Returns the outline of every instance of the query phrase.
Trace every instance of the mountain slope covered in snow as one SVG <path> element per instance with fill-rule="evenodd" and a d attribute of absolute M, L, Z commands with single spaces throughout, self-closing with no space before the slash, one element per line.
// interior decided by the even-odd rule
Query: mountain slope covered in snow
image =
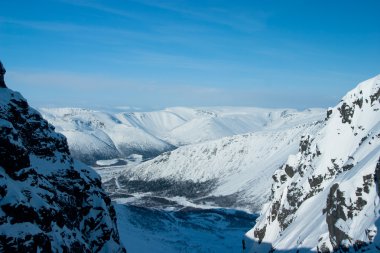
<path fill-rule="evenodd" d="M 57 108 L 55 109 L 40 109 L 40 111 L 47 120 L 55 126 L 57 131 L 65 135 L 68 141 L 69 147 L 74 157 L 88 164 L 92 165 L 98 160 L 104 160 L 118 158 L 125 158 L 133 154 L 140 154 L 147 158 L 156 156 L 166 151 L 174 149 L 174 146 L 154 136 L 143 129 L 135 126 L 127 121 L 122 122 L 119 118 L 124 118 L 105 112 L 94 111 L 85 109 L 69 108 Z"/>
<path fill-rule="evenodd" d="M 74 157 L 92 165 L 98 160 L 121 158 L 126 158 L 130 155 L 135 154 L 143 155 L 145 159 L 154 157 L 166 151 L 170 151 L 179 146 L 204 142 L 238 134 L 250 133 L 255 131 L 286 128 L 290 125 L 301 124 L 305 121 L 311 120 L 322 111 L 318 109 L 300 111 L 286 109 L 271 109 L 222 107 L 200 108 L 190 108 L 176 107 L 159 111 L 147 112 L 118 113 L 116 114 L 91 110 L 70 108 L 40 109 L 45 118 L 56 127 L 57 131 L 63 134 L 67 137 L 70 149 Z"/>
<path fill-rule="evenodd" d="M 287 163 L 273 175 L 272 193 L 270 197 L 270 202 L 265 205 L 256 226 L 245 235 L 252 240 L 251 252 L 296 251 L 311 251 L 330 252 L 338 250 L 359 250 L 380 251 L 379 220 L 379 199 L 380 189 L 379 185 L 380 171 L 380 75 L 359 84 L 346 95 L 337 106 L 327 111 L 328 118 L 323 128 L 317 134 L 305 136 L 300 143 L 299 152 L 289 157 Z"/>
<path fill-rule="evenodd" d="M 0 88 L 0 235 L 0 252 L 126 252 L 120 242 L 116 224 L 116 214 L 109 198 L 102 189 L 100 178 L 91 168 L 72 160 L 65 137 L 55 132 L 54 127 L 47 123 L 36 110 L 29 107 L 25 99 L 18 93 L 6 88 Z"/>
<path fill-rule="evenodd" d="M 159 138 L 167 141 L 174 145 L 179 146 L 199 143 L 222 138 L 228 136 L 253 132 L 266 129 L 275 129 L 292 124 L 300 123 L 308 118 L 314 118 L 316 113 L 320 113 L 321 109 L 309 109 L 301 112 L 293 109 L 268 109 L 248 107 L 204 107 L 196 108 L 174 107 L 160 111 L 139 113 L 132 113 L 122 114 L 125 119 L 129 122 L 134 122 L 134 125 L 149 132 L 153 135 Z"/>
<path fill-rule="evenodd" d="M 316 132 L 320 127 L 325 115 L 318 111 L 310 112 L 283 111 L 271 116 L 275 119 L 270 124 L 266 112 L 265 123 L 256 121 L 256 126 L 265 124 L 270 125 L 266 129 L 247 134 L 230 136 L 215 140 L 180 147 L 173 151 L 165 153 L 151 160 L 145 162 L 137 166 L 123 167 L 118 168 L 121 172 L 117 178 L 104 183 L 107 190 L 117 196 L 123 196 L 122 193 L 148 193 L 162 197 L 183 197 L 195 204 L 242 208 L 257 212 L 270 194 L 270 180 L 272 173 L 282 165 L 290 154 L 297 152 L 298 144 L 303 132 Z"/>

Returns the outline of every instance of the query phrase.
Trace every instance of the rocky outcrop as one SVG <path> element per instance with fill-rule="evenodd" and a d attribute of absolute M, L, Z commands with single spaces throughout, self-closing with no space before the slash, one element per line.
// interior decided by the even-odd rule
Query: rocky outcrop
<path fill-rule="evenodd" d="M 4 76 L 6 72 L 6 71 L 1 61 L 0 62 L 0 88 L 6 88 L 5 79 L 4 81 Z"/>
<path fill-rule="evenodd" d="M 380 103 L 379 99 L 380 75 L 360 84 L 346 95 L 336 107 L 328 110 L 325 125 L 315 136 L 305 135 L 300 142 L 298 154 L 290 156 L 286 164 L 273 175 L 272 193 L 270 198 L 270 202 L 266 204 L 256 225 L 246 236 L 252 240 L 253 246 L 251 252 L 284 251 L 290 252 L 305 251 L 331 252 L 340 250 L 347 251 L 371 251 L 380 249 L 380 239 L 377 235 L 379 214 L 379 189 L 380 133 Z"/>
<path fill-rule="evenodd" d="M 27 102 L 20 94 L 9 89 L 0 89 L 0 237 L 0 252 L 126 252 L 120 243 L 116 223 L 116 214 L 110 200 L 101 187 L 101 182 L 99 177 L 91 168 L 74 161 L 71 157 L 65 137 L 55 132 L 54 127 L 47 123 L 36 110 L 29 107 Z"/>

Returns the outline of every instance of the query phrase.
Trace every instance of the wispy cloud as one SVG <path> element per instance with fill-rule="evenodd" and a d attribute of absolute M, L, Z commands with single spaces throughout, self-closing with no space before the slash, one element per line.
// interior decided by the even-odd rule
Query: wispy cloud
<path fill-rule="evenodd" d="M 127 18 L 131 18 L 141 20 L 143 17 L 139 14 L 135 13 L 131 11 L 125 10 L 118 8 L 113 8 L 95 1 L 79 0 L 59 0 L 60 2 L 72 5 L 89 8 L 104 12 L 111 14 L 122 16 Z"/>
<path fill-rule="evenodd" d="M 236 62 L 206 55 L 202 57 L 179 52 L 171 53 L 166 53 L 153 50 L 142 47 L 140 48 L 138 43 L 133 46 L 125 46 L 126 42 L 139 42 L 162 43 L 166 45 L 166 43 L 172 43 L 176 45 L 194 45 L 195 42 L 191 38 L 168 33 L 170 31 L 164 30 L 164 34 L 152 34 L 144 32 L 134 31 L 104 26 L 75 24 L 60 22 L 51 22 L 28 20 L 23 20 L 8 18 L 0 18 L 0 24 L 12 24 L 32 29 L 50 32 L 62 33 L 71 39 L 59 42 L 77 46 L 85 46 L 90 42 L 96 42 L 97 44 L 110 45 L 104 52 L 98 53 L 95 57 L 99 58 L 99 54 L 106 58 L 107 61 L 117 64 L 136 64 L 169 68 L 178 69 L 178 68 L 195 70 L 228 71 L 236 70 L 240 72 L 248 71 L 252 71 L 252 67 L 240 62 Z M 211 41 L 205 46 L 203 41 L 201 41 L 199 46 L 212 47 Z M 66 74 L 64 78 L 70 77 Z M 188 29 L 193 29 L 189 26 Z M 195 26 L 194 29 L 199 29 Z M 85 83 L 85 80 L 81 80 Z"/>
<path fill-rule="evenodd" d="M 252 14 L 250 16 L 246 13 L 242 12 L 232 14 L 228 10 L 221 8 L 205 8 L 201 9 L 197 8 L 191 8 L 183 1 L 164 2 L 160 1 L 140 0 L 134 0 L 135 2 L 143 4 L 149 6 L 166 10 L 182 14 L 202 21 L 221 25 L 245 32 L 249 32 L 262 31 L 266 26 L 265 19 L 262 17 L 266 15 L 260 15 L 260 18 Z"/>
<path fill-rule="evenodd" d="M 12 24 L 38 30 L 58 32 L 87 32 L 104 34 L 105 33 L 121 35 L 128 36 L 142 36 L 146 33 L 141 33 L 127 30 L 123 29 L 119 29 L 107 26 L 89 25 L 85 25 L 63 22 L 59 22 L 31 20 L 26 20 L 7 18 L 0 18 L 0 23 L 7 24 Z"/>
<path fill-rule="evenodd" d="M 167 84 L 158 83 L 149 79 L 133 79 L 109 77 L 102 75 L 80 73 L 72 72 L 50 71 L 33 71 L 35 72 L 21 70 L 7 71 L 7 79 L 12 83 L 18 84 L 19 86 L 32 87 L 37 90 L 63 88 L 68 90 L 103 91 L 112 91 L 123 92 L 127 91 L 142 92 L 150 92 L 154 93 L 158 91 L 175 92 L 215 93 L 221 91 L 217 88 L 176 82 Z"/>
<path fill-rule="evenodd" d="M 21 26 L 38 30 L 52 31 L 59 32 L 65 32 L 80 31 L 87 30 L 88 26 L 59 22 L 45 22 L 33 20 L 24 20 L 9 18 L 0 17 L 0 24 L 11 24 Z"/>
<path fill-rule="evenodd" d="M 125 44 L 126 42 L 135 41 L 161 43 L 172 43 L 172 44 L 188 46 L 196 44 L 196 40 L 194 37 L 194 32 L 199 31 L 200 27 L 188 25 L 188 26 L 177 27 L 173 26 L 161 26 L 157 25 L 154 30 L 149 32 L 122 28 L 117 28 L 104 25 L 80 24 L 74 23 L 45 21 L 16 19 L 0 17 L 0 25 L 16 25 L 30 29 L 61 34 L 70 37 L 69 43 L 74 43 L 74 38 L 86 38 L 90 41 L 113 45 L 116 44 Z M 199 41 L 198 45 L 204 45 L 204 41 Z M 183 33 L 179 35 L 178 30 Z M 207 34 L 206 29 L 203 33 Z M 189 33 L 192 29 L 193 33 Z"/>
<path fill-rule="evenodd" d="M 160 1 L 138 0 L 132 0 L 136 3 L 147 6 L 177 13 L 194 19 L 200 21 L 224 26 L 244 32 L 250 32 L 261 31 L 266 28 L 265 15 L 261 13 L 260 15 L 248 14 L 242 11 L 231 15 L 231 11 L 221 8 L 208 8 L 202 9 L 192 8 L 183 1 L 164 2 Z M 60 1 L 69 4 L 93 9 L 107 13 L 137 20 L 140 20 L 145 22 L 152 17 L 147 16 L 131 11 L 123 9 L 110 7 L 109 5 L 105 5 L 95 1 L 79 0 L 62 0 Z"/>

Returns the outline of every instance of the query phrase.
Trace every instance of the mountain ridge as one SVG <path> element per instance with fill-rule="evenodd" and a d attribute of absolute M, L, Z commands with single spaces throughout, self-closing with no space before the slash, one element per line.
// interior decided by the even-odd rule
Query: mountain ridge
<path fill-rule="evenodd" d="M 250 241 L 250 252 L 312 251 L 329 252 L 340 250 L 346 251 L 353 250 L 375 250 L 380 248 L 380 239 L 378 235 L 379 219 L 379 190 L 380 162 L 380 75 L 361 83 L 345 95 L 337 106 L 328 110 L 326 124 L 315 136 L 305 135 L 299 144 L 299 153 L 289 156 L 287 163 L 273 174 L 272 192 L 269 202 L 264 205 L 260 218 L 254 228 L 245 235 Z"/>
<path fill-rule="evenodd" d="M 118 173 L 114 175 L 115 179 L 105 176 L 104 186 L 112 195 L 119 196 L 126 192 L 130 193 L 147 192 L 160 197 L 169 197 L 179 196 L 187 198 L 194 203 L 201 204 L 210 204 L 216 206 L 241 208 L 253 211 L 258 211 L 268 195 L 270 186 L 264 175 L 270 178 L 273 172 L 285 162 L 288 155 L 297 151 L 298 141 L 304 131 L 313 132 L 320 128 L 324 115 L 317 113 L 311 116 L 307 114 L 304 119 L 298 119 L 294 124 L 292 120 L 285 123 L 275 124 L 278 128 L 262 130 L 251 133 L 229 136 L 214 140 L 182 146 L 172 151 L 161 154 L 155 158 L 135 166 L 117 166 Z M 97 168 L 102 175 L 102 168 Z M 253 205 L 251 198 L 256 198 Z"/>
<path fill-rule="evenodd" d="M 56 126 L 57 130 L 67 137 L 71 151 L 75 157 L 91 165 L 98 160 L 103 160 L 119 158 L 125 158 L 133 154 L 143 155 L 145 159 L 154 157 L 164 152 L 173 150 L 179 146 L 194 144 L 238 134 L 242 134 L 270 128 L 279 128 L 279 125 L 293 123 L 304 120 L 308 116 L 312 117 L 323 112 L 319 109 L 311 109 L 303 111 L 288 109 L 268 109 L 244 107 L 213 107 L 197 108 L 175 107 L 159 111 L 145 112 L 112 113 L 75 108 L 41 108 L 40 111 L 49 122 Z"/>

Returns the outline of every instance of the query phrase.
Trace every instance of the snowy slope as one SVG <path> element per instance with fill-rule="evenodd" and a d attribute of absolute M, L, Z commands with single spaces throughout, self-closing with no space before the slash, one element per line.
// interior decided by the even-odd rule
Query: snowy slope
<path fill-rule="evenodd" d="M 234 207 L 257 211 L 268 197 L 271 184 L 270 179 L 273 172 L 286 162 L 287 157 L 291 154 L 297 152 L 298 144 L 302 134 L 306 132 L 314 133 L 319 129 L 325 115 L 318 112 L 310 113 L 304 113 L 304 119 L 295 111 L 272 116 L 278 120 L 266 129 L 248 134 L 238 135 L 181 147 L 173 151 L 165 153 L 153 159 L 136 166 L 121 166 L 116 168 L 120 175 L 116 180 L 111 180 L 105 183 L 106 189 L 110 192 L 122 193 L 151 192 L 156 195 L 169 197 L 180 196 L 188 198 L 191 202 L 199 204 L 211 204 L 215 206 Z M 267 117 L 262 121 L 269 125 Z"/>
<path fill-rule="evenodd" d="M 321 113 L 321 109 L 311 109 L 300 112 L 292 109 L 267 109 L 248 107 L 204 107 L 196 108 L 174 107 L 160 111 L 152 112 L 141 112 L 122 114 L 125 117 L 119 117 L 120 121 L 131 123 L 135 126 L 145 130 L 150 133 L 177 146 L 200 143 L 206 141 L 219 139 L 223 137 L 252 132 L 265 129 L 279 128 L 283 125 L 300 123 L 308 118 L 313 118 L 316 114 Z"/>
<path fill-rule="evenodd" d="M 272 193 L 269 202 L 264 206 L 261 216 L 256 226 L 245 235 L 254 241 L 250 252 L 268 252 L 272 247 L 280 252 L 285 251 L 297 252 L 297 250 L 331 252 L 335 250 L 357 250 L 380 251 L 379 224 L 379 208 L 380 144 L 380 75 L 360 84 L 346 95 L 338 105 L 328 111 L 328 119 L 325 125 L 316 135 L 306 135 L 300 143 L 298 154 L 289 156 L 287 163 L 273 175 Z"/>
<path fill-rule="evenodd" d="M 116 214 L 110 200 L 102 189 L 100 178 L 91 168 L 72 160 L 65 137 L 55 132 L 54 127 L 47 123 L 36 110 L 29 107 L 25 99 L 18 93 L 6 88 L 0 88 L 0 235 L 0 252 L 126 252 L 120 242 L 116 224 Z"/>
<path fill-rule="evenodd" d="M 57 131 L 65 135 L 68 141 L 70 149 L 74 157 L 82 161 L 92 165 L 98 160 L 112 159 L 115 158 L 126 157 L 132 154 L 140 154 L 146 157 L 152 157 L 169 150 L 173 150 L 174 146 L 154 136 L 140 128 L 134 126 L 128 122 L 122 123 L 116 116 L 109 113 L 75 108 L 57 108 L 55 109 L 40 109 L 40 111 L 46 119 L 56 127 Z"/>
<path fill-rule="evenodd" d="M 176 107 L 152 112 L 111 113 L 72 108 L 40 109 L 45 118 L 56 127 L 58 131 L 67 137 L 70 149 L 75 157 L 92 165 L 98 160 L 125 158 L 132 154 L 140 154 L 146 158 L 150 158 L 167 151 L 172 150 L 177 146 L 204 142 L 238 134 L 242 134 L 267 129 L 280 129 L 289 125 L 300 124 L 304 121 L 311 120 L 321 113 L 320 109 L 307 110 L 302 112 L 288 109 L 266 109 L 239 107 L 227 107 L 193 108 Z"/>

